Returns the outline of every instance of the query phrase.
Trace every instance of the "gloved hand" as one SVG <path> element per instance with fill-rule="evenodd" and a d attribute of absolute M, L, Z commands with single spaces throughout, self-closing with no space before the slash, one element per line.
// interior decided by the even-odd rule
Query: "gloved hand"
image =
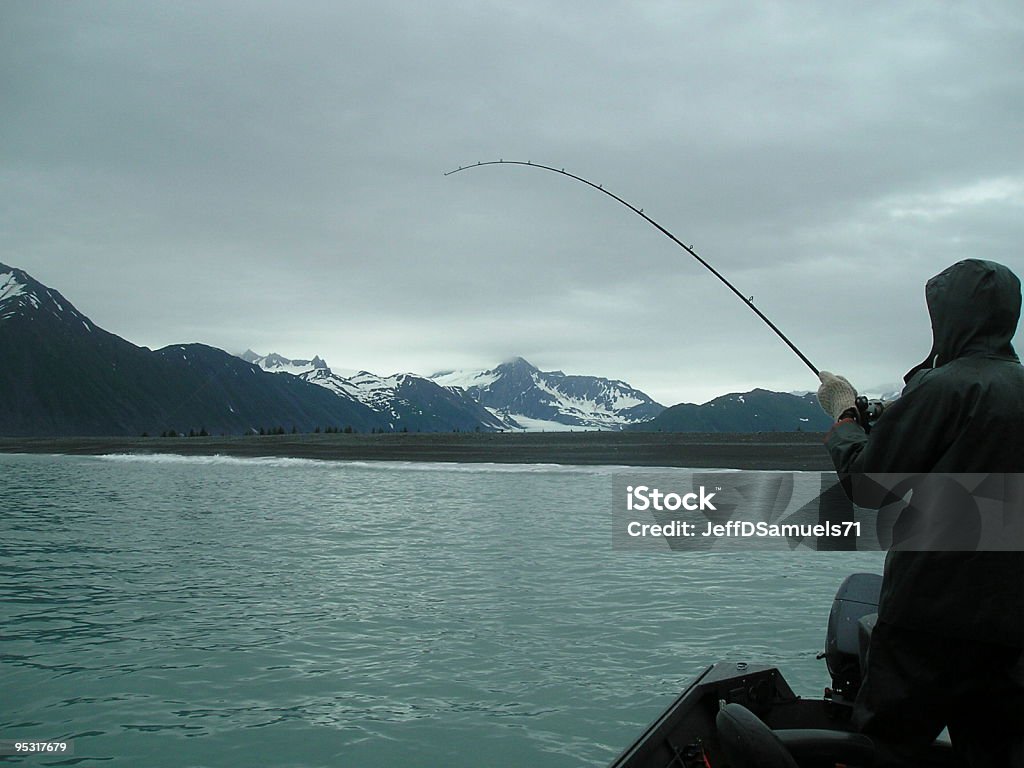
<path fill-rule="evenodd" d="M 854 407 L 857 394 L 855 389 L 846 378 L 831 373 L 827 371 L 820 371 L 819 376 L 821 383 L 817 393 L 819 403 L 823 410 L 835 420 L 839 419 L 843 412 Z"/>

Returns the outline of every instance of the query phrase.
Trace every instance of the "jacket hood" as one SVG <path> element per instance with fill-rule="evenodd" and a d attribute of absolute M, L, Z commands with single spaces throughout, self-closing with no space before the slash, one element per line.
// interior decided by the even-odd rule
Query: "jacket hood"
<path fill-rule="evenodd" d="M 1021 311 L 1021 284 L 1016 275 L 1006 267 L 994 262 L 969 259 L 954 264 L 928 281 L 925 290 L 933 337 L 933 343 L 928 358 L 905 375 L 906 382 L 920 370 L 937 367 L 960 357 L 977 354 L 992 354 L 1017 359 L 1011 340 L 1015 334 Z"/>

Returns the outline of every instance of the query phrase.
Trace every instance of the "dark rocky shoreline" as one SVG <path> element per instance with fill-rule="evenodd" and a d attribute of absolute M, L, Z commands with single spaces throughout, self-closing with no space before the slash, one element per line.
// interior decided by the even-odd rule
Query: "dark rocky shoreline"
<path fill-rule="evenodd" d="M 185 438 L 133 437 L 0 438 L 0 453 L 29 453 L 91 455 L 119 453 L 159 453 L 189 455 L 267 456 L 338 460 L 449 462 L 546 463 L 577 465 L 607 465 L 827 471 L 833 469 L 819 433 L 787 433 L 727 434 L 606 432 L 553 432 L 549 433 L 453 433 L 319 434 Z"/>

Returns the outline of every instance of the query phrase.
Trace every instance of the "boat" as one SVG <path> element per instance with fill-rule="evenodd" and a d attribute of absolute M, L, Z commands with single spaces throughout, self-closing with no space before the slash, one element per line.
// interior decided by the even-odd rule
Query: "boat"
<path fill-rule="evenodd" d="M 859 573 L 848 576 L 838 590 L 830 612 L 823 654 L 832 681 L 819 700 L 797 697 L 778 668 L 753 662 L 718 662 L 706 668 L 612 764 L 611 768 L 823 768 L 870 766 L 964 768 L 945 733 L 923 754 L 915 755 L 912 763 L 900 757 L 892 747 L 857 732 L 850 721 L 868 641 L 876 618 L 881 579 L 877 574 Z"/>

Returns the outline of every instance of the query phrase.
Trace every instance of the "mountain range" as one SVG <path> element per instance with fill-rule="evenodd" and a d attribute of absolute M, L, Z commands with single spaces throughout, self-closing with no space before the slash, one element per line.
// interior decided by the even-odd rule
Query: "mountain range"
<path fill-rule="evenodd" d="M 385 377 L 366 371 L 360 371 L 350 376 L 335 374 L 321 358 L 315 356 L 312 360 L 293 360 L 274 353 L 262 356 L 249 349 L 239 357 L 267 372 L 290 375 L 330 391 L 341 397 L 351 399 L 361 403 L 381 416 L 389 431 L 401 430 L 416 431 L 499 431 L 510 426 L 483 407 L 463 390 L 441 386 L 429 379 L 411 374 L 397 374 Z"/>
<path fill-rule="evenodd" d="M 760 391 L 722 396 L 702 405 L 682 404 L 667 408 L 623 381 L 540 370 L 520 357 L 486 370 L 443 371 L 427 376 L 405 373 L 383 376 L 366 371 L 335 373 L 321 357 L 298 360 L 272 354 L 263 356 L 249 350 L 239 356 L 199 343 L 173 345 L 156 350 L 140 347 L 96 326 L 59 292 L 36 281 L 22 270 L 0 264 L 0 435 L 25 436 L 176 434 L 186 433 L 239 434 L 261 431 L 492 431 L 523 430 L 784 431 L 825 429 L 829 423 L 812 396 Z"/>
<path fill-rule="evenodd" d="M 239 357 L 269 372 L 290 374 L 354 399 L 387 416 L 393 427 L 407 426 L 410 430 L 431 431 L 447 428 L 485 428 L 495 430 L 567 431 L 573 429 L 618 430 L 650 420 L 666 408 L 624 382 L 594 376 L 568 375 L 560 371 L 541 371 L 523 358 L 516 358 L 487 370 L 444 371 L 425 377 L 407 373 L 384 377 L 364 370 L 345 376 L 336 374 L 320 356 L 309 360 L 287 358 L 275 353 L 264 356 L 248 350 Z"/>

